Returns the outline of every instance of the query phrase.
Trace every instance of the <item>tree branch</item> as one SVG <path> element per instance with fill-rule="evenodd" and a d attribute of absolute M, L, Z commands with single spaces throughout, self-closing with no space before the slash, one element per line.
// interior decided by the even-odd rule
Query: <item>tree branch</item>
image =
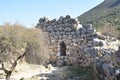
<path fill-rule="evenodd" d="M 7 75 L 8 72 L 12 72 L 17 65 L 17 61 L 25 56 L 25 51 L 22 56 L 21 54 L 12 64 L 12 67 L 10 71 L 5 68 L 4 65 L 3 61 L 0 61 L 0 63 L 2 67 L 1 66 L 0 70 L 3 70 Z"/>
<path fill-rule="evenodd" d="M 6 73 L 8 73 L 8 71 L 4 66 L 4 65 L 3 61 L 0 61 L 1 66 L 2 66 L 1 70 L 2 70 Z"/>
<path fill-rule="evenodd" d="M 14 69 L 17 65 L 17 61 L 24 57 L 25 55 L 25 51 L 22 56 L 21 54 L 17 59 L 16 59 L 12 65 L 11 71 L 15 70 Z"/>
<path fill-rule="evenodd" d="M 10 64 L 13 65 L 13 64 L 12 60 L 9 60 Z"/>
<path fill-rule="evenodd" d="M 21 54 L 17 59 L 17 61 L 25 56 L 25 51 L 22 56 Z"/>

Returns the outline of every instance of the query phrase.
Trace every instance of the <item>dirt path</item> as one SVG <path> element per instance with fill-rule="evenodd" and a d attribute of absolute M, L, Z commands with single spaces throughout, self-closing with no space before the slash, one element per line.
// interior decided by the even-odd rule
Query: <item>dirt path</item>
<path fill-rule="evenodd" d="M 19 79 L 24 80 L 89 80 L 84 78 L 88 77 L 88 79 L 91 75 L 91 73 L 87 73 L 92 71 L 88 70 L 86 72 L 85 68 L 84 70 L 80 68 L 76 68 L 75 66 L 68 66 L 58 67 L 54 67 L 50 65 L 49 64 L 47 68 L 43 67 L 45 66 L 40 65 L 36 65 L 24 63 L 20 64 L 19 63 L 16 67 L 16 68 L 12 74 L 11 79 L 12 80 L 21 80 Z M 0 80 L 4 80 L 5 79 L 0 79 Z M 87 75 L 87 76 L 84 75 L 88 74 Z"/>
<path fill-rule="evenodd" d="M 54 70 L 56 69 L 52 69 L 50 70 L 41 65 L 34 65 L 25 63 L 23 64 L 18 64 L 11 77 L 11 78 L 15 78 L 13 79 L 18 80 L 22 78 L 27 79 L 28 79 L 36 75 L 44 73 L 47 74 L 49 74 Z M 39 78 L 40 78 L 40 77 L 39 76 Z"/>
<path fill-rule="evenodd" d="M 65 75 L 64 74 L 60 74 L 66 69 L 67 69 L 67 66 L 63 67 L 53 67 L 52 65 L 48 65 L 48 66 L 46 69 L 44 66 L 40 65 L 33 65 L 25 63 L 23 64 L 18 64 L 11 77 L 12 79 L 16 80 L 20 80 L 22 78 L 26 80 L 61 80 L 61 77 Z"/>

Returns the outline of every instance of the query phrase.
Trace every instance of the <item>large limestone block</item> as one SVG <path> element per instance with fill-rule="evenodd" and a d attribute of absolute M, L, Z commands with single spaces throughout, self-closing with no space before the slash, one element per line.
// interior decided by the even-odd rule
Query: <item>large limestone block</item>
<path fill-rule="evenodd" d="M 73 31 L 71 31 L 71 35 L 75 35 L 75 32 Z"/>
<path fill-rule="evenodd" d="M 87 23 L 89 24 L 84 24 L 83 27 L 87 29 L 91 29 L 92 28 L 92 24 L 91 24 Z"/>
<path fill-rule="evenodd" d="M 69 37 L 67 35 L 63 35 L 63 39 L 67 39 Z"/>
<path fill-rule="evenodd" d="M 51 25 L 47 27 L 47 31 L 53 31 L 53 25 L 52 27 Z"/>
<path fill-rule="evenodd" d="M 82 35 L 85 34 L 87 30 L 85 28 L 81 28 L 81 33 Z"/>
<path fill-rule="evenodd" d="M 72 39 L 73 37 L 73 35 L 68 35 L 68 39 Z"/>
<path fill-rule="evenodd" d="M 82 28 L 82 25 L 81 24 L 77 24 L 76 27 L 76 29 L 78 29 Z"/>
<path fill-rule="evenodd" d="M 93 41 L 93 45 L 96 46 L 106 47 L 106 42 L 97 38 L 94 38 Z"/>

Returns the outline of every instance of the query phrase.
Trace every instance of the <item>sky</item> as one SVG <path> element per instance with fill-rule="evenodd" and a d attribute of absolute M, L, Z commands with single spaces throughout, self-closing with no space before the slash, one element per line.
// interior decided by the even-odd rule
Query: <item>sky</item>
<path fill-rule="evenodd" d="M 52 19 L 57 18 L 57 19 L 61 16 L 65 16 L 69 14 L 71 17 L 75 18 L 80 15 L 91 9 L 99 4 L 105 0 L 0 0 L 0 25 L 2 25 L 7 22 L 12 23 L 10 24 L 16 23 L 16 22 L 21 24 L 27 27 L 32 27 L 36 25 L 36 23 L 38 23 L 39 18 L 41 18 L 45 16 L 49 18 L 50 19 Z"/>

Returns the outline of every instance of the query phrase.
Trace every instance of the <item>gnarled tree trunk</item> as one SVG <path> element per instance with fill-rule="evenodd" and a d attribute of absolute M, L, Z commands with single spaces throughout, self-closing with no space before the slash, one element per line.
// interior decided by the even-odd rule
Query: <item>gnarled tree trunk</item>
<path fill-rule="evenodd" d="M 6 80 L 10 80 L 10 77 L 13 71 L 17 65 L 17 61 L 25 56 L 25 51 L 22 56 L 21 54 L 12 64 L 11 70 L 7 70 L 4 66 L 4 65 L 3 61 L 0 61 L 0 62 L 2 66 L 1 70 L 3 70 L 6 74 Z"/>
<path fill-rule="evenodd" d="M 10 71 L 9 70 L 6 74 L 6 80 L 10 80 L 10 77 L 12 72 Z"/>

